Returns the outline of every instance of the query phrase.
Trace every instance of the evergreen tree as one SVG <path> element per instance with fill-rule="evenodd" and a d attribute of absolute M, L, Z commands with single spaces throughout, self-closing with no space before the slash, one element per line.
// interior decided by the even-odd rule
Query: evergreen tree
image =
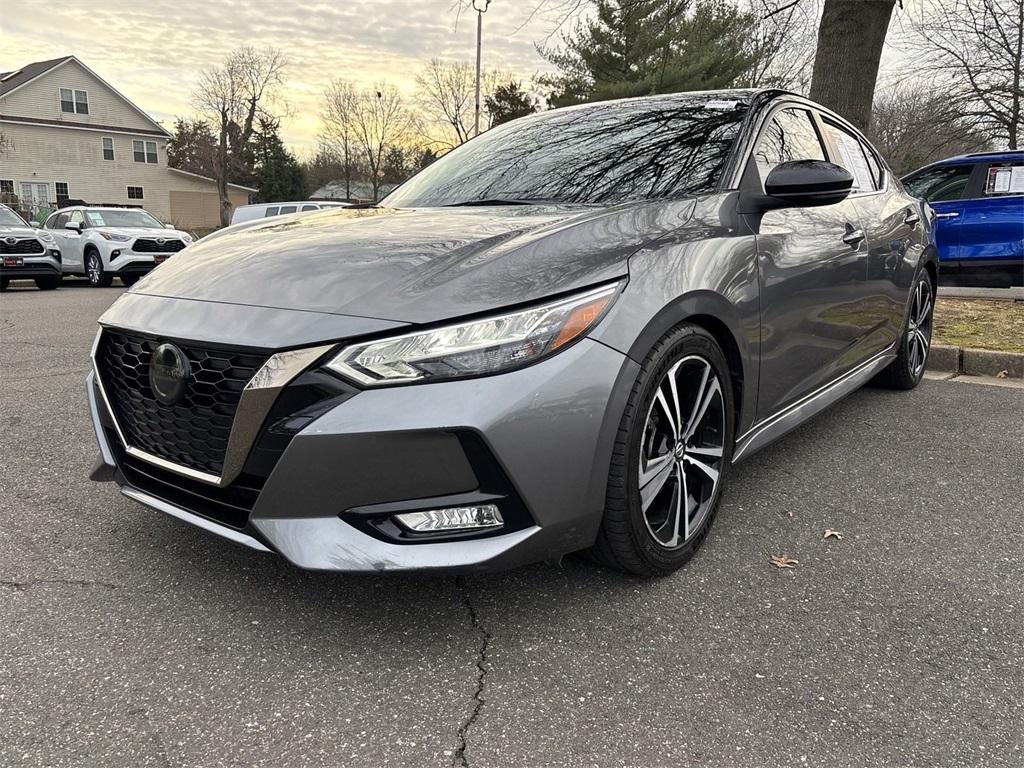
<path fill-rule="evenodd" d="M 209 177 L 215 177 L 216 138 L 209 125 L 204 120 L 190 120 L 178 117 L 175 121 L 172 138 L 167 143 L 167 157 L 169 167 L 190 172 Z"/>
<path fill-rule="evenodd" d="M 278 134 L 279 122 L 271 119 L 261 119 L 251 147 L 254 164 L 253 176 L 255 186 L 259 189 L 254 202 L 275 202 L 304 199 L 306 195 L 305 175 L 303 169 L 295 157 L 285 147 Z"/>
<path fill-rule="evenodd" d="M 748 40 L 757 17 L 741 11 L 725 0 L 595 0 L 595 15 L 563 38 L 563 48 L 541 52 L 560 72 L 537 79 L 548 91 L 548 100 L 551 106 L 653 94 L 730 87 L 748 71 L 755 58 Z"/>
<path fill-rule="evenodd" d="M 538 107 L 535 99 L 523 90 L 520 83 L 513 81 L 497 86 L 492 94 L 485 97 L 486 109 L 490 117 L 491 126 L 493 127 L 517 118 L 536 112 Z"/>
<path fill-rule="evenodd" d="M 382 179 L 385 184 L 399 184 L 406 180 L 410 174 L 406 154 L 401 147 L 395 146 L 391 146 L 386 151 L 382 167 Z"/>

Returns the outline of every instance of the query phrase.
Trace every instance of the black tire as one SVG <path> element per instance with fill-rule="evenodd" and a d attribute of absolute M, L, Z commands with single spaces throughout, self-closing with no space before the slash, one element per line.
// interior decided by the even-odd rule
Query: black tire
<path fill-rule="evenodd" d="M 39 290 L 55 290 L 61 285 L 61 276 L 48 276 L 44 277 L 35 278 L 34 282 Z"/>
<path fill-rule="evenodd" d="M 878 374 L 874 382 L 883 387 L 899 390 L 910 390 L 916 387 L 923 378 L 931 346 L 932 324 L 934 308 L 934 286 L 927 270 L 922 270 L 915 282 L 912 291 L 910 305 L 900 341 L 897 358 Z M 921 299 L 927 299 L 927 305 L 922 312 Z"/>
<path fill-rule="evenodd" d="M 589 554 L 599 563 L 642 576 L 658 576 L 670 574 L 691 559 L 704 540 L 715 518 L 727 469 L 732 456 L 735 414 L 731 379 L 726 358 L 714 337 L 701 327 L 685 324 L 674 329 L 658 341 L 642 363 L 640 372 L 630 394 L 618 432 L 609 473 L 605 511 L 596 542 Z M 695 359 L 701 360 L 717 377 L 720 393 L 721 457 L 718 461 L 718 475 L 704 505 L 697 503 L 703 517 L 677 546 L 669 547 L 659 540 L 642 507 L 640 485 L 642 443 L 648 442 L 658 391 L 676 365 L 690 364 Z M 663 456 L 667 458 L 672 452 L 670 444 Z M 690 397 L 691 405 L 697 396 L 694 392 Z M 681 458 L 677 467 L 682 468 L 685 463 Z M 693 406 L 690 417 L 698 410 Z M 686 443 L 685 438 L 674 443 Z"/>
<path fill-rule="evenodd" d="M 97 251 L 91 249 L 85 252 L 85 276 L 93 287 L 109 287 L 112 283 L 113 276 L 103 268 L 102 259 Z"/>
<path fill-rule="evenodd" d="M 119 279 L 125 287 L 129 287 L 135 284 L 139 280 L 141 276 L 137 274 L 123 274 L 119 275 Z"/>
<path fill-rule="evenodd" d="M 6 291 L 8 287 L 10 282 L 10 278 L 0 278 L 0 291 Z"/>

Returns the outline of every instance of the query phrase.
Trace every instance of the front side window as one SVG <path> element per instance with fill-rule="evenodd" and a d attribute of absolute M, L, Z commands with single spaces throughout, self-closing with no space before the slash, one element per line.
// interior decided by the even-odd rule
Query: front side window
<path fill-rule="evenodd" d="M 114 160 L 114 143 L 112 137 L 104 137 L 102 140 L 102 151 L 103 159 L 110 161 Z"/>
<path fill-rule="evenodd" d="M 46 226 L 49 229 L 61 230 L 68 223 L 70 216 L 68 213 L 58 213 L 49 220 Z"/>
<path fill-rule="evenodd" d="M 912 195 L 930 202 L 950 201 L 960 199 L 965 191 L 973 169 L 973 164 L 934 167 L 920 172 L 904 180 L 907 191 Z"/>
<path fill-rule="evenodd" d="M 80 226 L 84 226 L 84 220 L 82 212 L 78 210 L 71 212 L 65 224 L 68 223 L 78 224 Z"/>
<path fill-rule="evenodd" d="M 297 206 L 281 206 L 280 210 L 280 214 L 285 215 L 283 214 L 288 214 L 295 213 L 297 209 Z"/>
<path fill-rule="evenodd" d="M 854 178 L 853 192 L 865 192 L 877 190 L 876 178 L 873 173 L 863 146 L 858 138 L 839 126 L 825 120 L 824 125 L 827 134 L 839 153 L 838 164 L 845 168 Z"/>
<path fill-rule="evenodd" d="M 314 205 L 303 205 L 301 209 L 302 212 L 318 210 L 318 206 Z"/>
<path fill-rule="evenodd" d="M 135 162 L 142 163 L 157 164 L 158 160 L 156 142 L 151 141 L 133 140 L 133 158 Z"/>
<path fill-rule="evenodd" d="M 984 192 L 985 196 L 1024 195 L 1024 164 L 1018 163 L 1000 163 L 990 165 L 987 171 Z"/>
<path fill-rule="evenodd" d="M 796 108 L 786 108 L 775 113 L 765 128 L 758 143 L 754 156 L 762 182 L 766 180 L 769 172 L 776 166 L 784 162 L 803 160 L 825 160 L 826 156 L 819 136 L 808 111 Z"/>
<path fill-rule="evenodd" d="M 272 206 L 265 209 L 265 217 L 272 217 L 278 215 L 280 209 L 276 206 Z"/>
<path fill-rule="evenodd" d="M 426 207 L 508 201 L 607 205 L 626 201 L 682 197 L 716 189 L 749 104 L 739 100 L 711 94 L 685 94 L 585 105 L 538 114 L 495 127 L 445 155 L 409 180 L 385 199 L 384 204 L 393 207 Z"/>
<path fill-rule="evenodd" d="M 140 200 L 144 199 L 144 191 L 143 187 L 139 186 L 127 186 L 127 195 L 128 199 L 135 200 Z"/>
<path fill-rule="evenodd" d="M 55 195 L 57 204 L 59 205 L 65 202 L 69 199 L 69 184 L 66 182 L 55 182 Z"/>

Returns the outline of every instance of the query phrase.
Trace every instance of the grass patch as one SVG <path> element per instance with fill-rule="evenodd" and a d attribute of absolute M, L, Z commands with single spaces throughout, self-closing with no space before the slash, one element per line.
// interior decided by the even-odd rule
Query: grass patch
<path fill-rule="evenodd" d="M 933 339 L 935 343 L 989 350 L 1024 353 L 1024 302 L 997 300 L 969 299 L 939 297 L 934 312 Z"/>

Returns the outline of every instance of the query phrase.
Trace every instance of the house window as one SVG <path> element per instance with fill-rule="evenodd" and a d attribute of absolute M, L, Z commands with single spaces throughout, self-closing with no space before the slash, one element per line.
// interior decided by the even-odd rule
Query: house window
<path fill-rule="evenodd" d="M 69 186 L 67 182 L 55 182 L 55 195 L 58 206 L 66 202 L 69 198 Z"/>
<path fill-rule="evenodd" d="M 133 153 L 134 161 L 138 163 L 158 164 L 157 147 L 156 142 L 152 141 L 133 140 Z"/>
<path fill-rule="evenodd" d="M 59 91 L 61 112 L 66 113 L 89 114 L 88 99 L 88 95 L 86 91 L 73 89 L 61 88 Z"/>
<path fill-rule="evenodd" d="M 127 195 L 128 199 L 133 200 L 140 200 L 144 199 L 144 190 L 142 186 L 127 186 Z"/>
<path fill-rule="evenodd" d="M 0 180 L 0 196 L 14 196 L 14 180 Z"/>
<path fill-rule="evenodd" d="M 103 159 L 111 161 L 114 160 L 114 145 L 112 137 L 102 137 L 102 147 Z"/>

